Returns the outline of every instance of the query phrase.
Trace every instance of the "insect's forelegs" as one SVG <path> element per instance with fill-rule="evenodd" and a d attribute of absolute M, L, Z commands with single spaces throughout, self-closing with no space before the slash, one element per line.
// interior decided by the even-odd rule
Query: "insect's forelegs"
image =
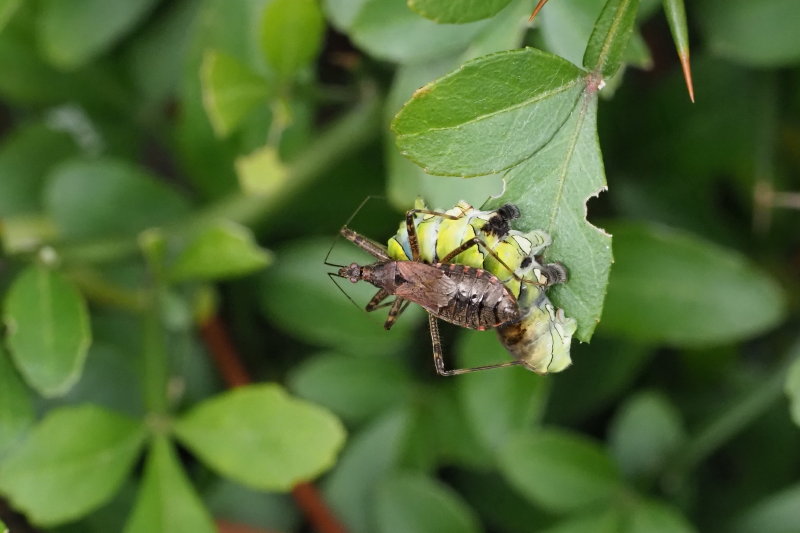
<path fill-rule="evenodd" d="M 340 230 L 340 234 L 345 238 L 380 261 L 390 261 L 392 260 L 383 246 L 376 242 L 360 234 L 345 226 Z"/>

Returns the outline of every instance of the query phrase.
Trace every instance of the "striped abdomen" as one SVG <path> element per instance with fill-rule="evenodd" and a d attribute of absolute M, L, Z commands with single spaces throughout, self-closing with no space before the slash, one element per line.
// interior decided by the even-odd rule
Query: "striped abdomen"
<path fill-rule="evenodd" d="M 515 297 L 499 279 L 485 270 L 462 265 L 437 263 L 434 266 L 442 271 L 454 284 L 448 303 L 437 310 L 429 309 L 436 317 L 460 326 L 479 330 L 490 329 L 512 323 L 520 318 L 518 305 Z"/>

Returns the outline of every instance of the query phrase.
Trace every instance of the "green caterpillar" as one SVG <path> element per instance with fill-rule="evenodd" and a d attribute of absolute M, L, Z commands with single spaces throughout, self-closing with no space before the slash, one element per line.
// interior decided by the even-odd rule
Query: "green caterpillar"
<path fill-rule="evenodd" d="M 484 269 L 499 278 L 516 298 L 518 304 L 525 314 L 521 321 L 497 330 L 501 342 L 514 357 L 522 361 L 530 369 L 538 373 L 559 372 L 571 364 L 570 351 L 571 338 L 577 326 L 574 319 L 565 317 L 562 309 L 555 309 L 544 291 L 551 285 L 566 281 L 566 270 L 558 263 L 542 265 L 536 260 L 551 242 L 549 235 L 541 230 L 524 233 L 511 229 L 509 222 L 520 215 L 518 209 L 510 204 L 495 210 L 481 211 L 462 201 L 445 212 L 430 210 L 422 199 L 417 199 L 414 209 L 409 212 L 416 230 L 421 261 L 436 263 L 463 244 L 477 237 L 482 244 L 473 246 L 451 259 L 451 262 Z M 396 234 L 388 240 L 388 253 L 394 260 L 412 260 L 412 255 L 406 224 L 403 220 Z"/>

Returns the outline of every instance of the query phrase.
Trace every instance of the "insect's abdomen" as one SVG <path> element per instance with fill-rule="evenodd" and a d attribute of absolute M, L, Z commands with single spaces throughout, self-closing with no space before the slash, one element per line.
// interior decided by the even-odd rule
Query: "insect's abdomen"
<path fill-rule="evenodd" d="M 519 319 L 519 308 L 515 297 L 495 276 L 483 270 L 462 265 L 436 263 L 436 267 L 441 269 L 455 284 L 455 290 L 446 306 L 431 311 L 439 318 L 460 326 L 479 330 L 490 329 L 511 323 Z"/>

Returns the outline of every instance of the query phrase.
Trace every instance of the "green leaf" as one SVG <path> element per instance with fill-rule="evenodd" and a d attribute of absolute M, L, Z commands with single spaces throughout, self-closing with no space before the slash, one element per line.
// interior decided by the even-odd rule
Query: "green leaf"
<path fill-rule="evenodd" d="M 680 415 L 675 407 L 662 395 L 652 392 L 643 392 L 629 398 L 622 406 L 612 422 L 610 430 L 609 441 L 611 452 L 626 477 L 633 479 L 651 480 L 659 473 L 686 438 Z"/>
<path fill-rule="evenodd" d="M 26 381 L 42 395 L 50 397 L 64 394 L 79 379 L 91 339 L 88 312 L 83 298 L 76 288 L 60 274 L 40 266 L 29 266 L 14 281 L 5 300 L 4 321 L 8 330 L 8 344 L 15 362 Z"/>
<path fill-rule="evenodd" d="M 624 57 L 636 22 L 636 14 L 640 0 L 607 0 L 605 5 L 596 22 L 588 43 L 583 60 L 584 67 L 593 72 L 601 75 L 605 79 L 611 78 L 623 64 Z"/>
<path fill-rule="evenodd" d="M 529 427 L 541 417 L 549 388 L 545 378 L 519 367 L 472 373 L 460 377 L 457 384 L 460 401 L 470 425 L 483 445 L 491 451 L 503 447 L 511 436 L 521 430 Z M 509 359 L 509 355 L 498 341 L 497 336 L 488 332 L 465 332 L 461 335 L 458 350 L 458 362 L 460 367 L 471 367 L 502 362 Z"/>
<path fill-rule="evenodd" d="M 156 2 L 155 0 L 73 0 L 69 2 L 58 0 L 42 0 L 38 22 L 39 43 L 44 54 L 52 64 L 64 70 L 77 68 L 104 53 L 138 23 Z"/>
<path fill-rule="evenodd" d="M 622 519 L 619 512 L 614 509 L 609 510 L 598 510 L 593 512 L 583 513 L 577 517 L 573 517 L 560 521 L 555 526 L 544 531 L 544 533 L 619 533 L 627 531 L 622 527 Z"/>
<path fill-rule="evenodd" d="M 14 445 L 33 423 L 35 419 L 34 409 L 28 391 L 23 384 L 4 349 L 0 345 L 0 459 Z"/>
<path fill-rule="evenodd" d="M 560 0 L 549 2 L 537 17 L 537 22 L 540 22 L 541 35 L 547 50 L 552 53 L 564 58 L 576 65 L 580 65 L 596 20 L 603 7 L 603 2 L 596 0 Z"/>
<path fill-rule="evenodd" d="M 327 407 L 346 420 L 356 422 L 362 421 L 386 410 L 400 401 L 410 392 L 411 385 L 409 376 L 396 358 L 375 356 L 356 357 L 331 353 L 316 356 L 297 367 L 289 378 L 290 388 L 295 394 Z"/>
<path fill-rule="evenodd" d="M 457 24 L 475 21 L 491 17 L 507 6 L 512 0 L 407 0 L 409 8 L 426 18 L 441 24 Z"/>
<path fill-rule="evenodd" d="M 459 395 L 456 379 L 450 382 L 423 388 L 416 388 L 409 404 L 412 417 L 401 463 L 403 467 L 416 470 L 431 471 L 441 464 L 454 465 L 475 469 L 484 469 L 491 468 L 493 464 L 493 457 L 486 446 L 482 443 L 471 426 Z"/>
<path fill-rule="evenodd" d="M 185 72 L 183 62 L 189 50 L 191 38 L 196 34 L 187 30 L 195 21 L 203 4 L 190 0 L 181 0 L 165 5 L 163 15 L 156 18 L 154 23 L 145 27 L 143 31 L 133 35 L 131 44 L 125 55 L 128 68 L 134 83 L 138 90 L 148 101 L 161 102 L 174 95 L 182 81 L 182 76 Z"/>
<path fill-rule="evenodd" d="M 368 533 L 373 531 L 371 511 L 374 507 L 376 487 L 396 465 L 403 449 L 409 428 L 409 413 L 403 410 L 389 413 L 364 428 L 351 439 L 336 467 L 326 479 L 324 485 L 325 500 L 329 502 L 334 512 L 344 520 L 349 529 L 356 533 Z"/>
<path fill-rule="evenodd" d="M 319 52 L 324 32 L 324 23 L 318 0 L 272 0 L 264 10 L 261 29 L 261 47 L 267 61 L 277 73 L 285 77 L 289 77 L 310 65 Z"/>
<path fill-rule="evenodd" d="M 419 89 L 395 117 L 392 128 L 397 135 L 397 144 L 403 153 L 431 174 L 462 176 L 475 176 L 495 173 L 519 164 L 547 144 L 572 111 L 583 89 L 583 72 L 562 59 L 534 49 L 524 49 L 507 52 L 501 52 L 470 61 L 454 72 Z"/>
<path fill-rule="evenodd" d="M 800 520 L 800 484 L 795 484 L 774 494 L 771 494 L 739 515 L 734 521 L 731 530 L 735 533 L 791 533 L 795 531 Z"/>
<path fill-rule="evenodd" d="M 218 531 L 212 518 L 187 477 L 171 443 L 164 436 L 159 436 L 152 442 L 148 456 L 143 479 L 135 507 L 124 529 L 124 533 L 212 533 Z"/>
<path fill-rule="evenodd" d="M 65 238 L 82 239 L 118 236 L 137 233 L 145 229 L 165 224 L 178 218 L 187 212 L 188 204 L 186 200 L 167 185 L 126 162 L 113 159 L 71 160 L 59 166 L 50 174 L 44 203 Z"/>
<path fill-rule="evenodd" d="M 311 403 L 293 398 L 277 385 L 257 385 L 238 388 L 201 403 L 177 422 L 175 428 L 178 437 L 207 464 L 222 474 L 253 488 L 268 490 L 288 491 L 296 484 L 316 477 L 332 465 L 344 441 L 345 435 L 341 422 L 327 411 Z"/>
<path fill-rule="evenodd" d="M 640 345 L 598 335 L 594 337 L 591 344 L 573 344 L 571 356 L 576 363 L 554 381 L 548 404 L 547 417 L 549 421 L 567 425 L 574 425 L 578 422 L 590 419 L 592 415 L 603 412 L 615 400 L 626 392 L 648 362 L 651 352 Z M 574 392 L 581 391 L 579 395 Z"/>
<path fill-rule="evenodd" d="M 26 513 L 34 523 L 44 526 L 51 526 L 76 519 L 95 509 L 110 499 L 129 473 L 144 440 L 144 430 L 140 424 L 124 416 L 90 405 L 76 407 L 53 409 L 28 436 L 26 440 L 9 455 L 0 466 L 0 491 L 8 497 L 14 507 Z"/>
<path fill-rule="evenodd" d="M 226 137 L 240 126 L 247 116 L 260 105 L 266 103 L 271 96 L 272 91 L 267 81 L 234 58 L 218 51 L 208 50 L 203 57 L 200 73 L 202 88 L 203 104 L 216 134 L 221 137 Z"/>
<path fill-rule="evenodd" d="M 611 278 L 604 323 L 607 331 L 637 339 L 679 346 L 709 345 L 734 342 L 751 337 L 776 325 L 785 314 L 785 303 L 782 291 L 775 281 L 740 254 L 680 231 L 653 225 L 627 223 L 614 225 L 616 263 Z"/>
<path fill-rule="evenodd" d="M 377 58 L 402 63 L 418 62 L 444 56 L 458 52 L 466 48 L 470 42 L 485 26 L 484 21 L 461 25 L 439 25 L 416 14 L 407 7 L 405 0 L 366 0 L 360 4 L 358 9 L 347 7 L 347 14 L 339 19 L 349 23 L 349 35 L 356 44 Z M 331 1 L 328 12 L 333 11 L 335 2 Z"/>
<path fill-rule="evenodd" d="M 290 169 L 281 160 L 278 149 L 273 146 L 266 145 L 244 156 L 237 157 L 235 164 L 240 187 L 243 192 L 249 195 L 260 196 L 273 196 L 283 193 L 291 183 Z"/>
<path fill-rule="evenodd" d="M 22 3 L 22 0 L 0 0 L 0 31 L 1 33 L 6 24 L 11 18 Z"/>
<path fill-rule="evenodd" d="M 323 6 L 326 16 L 335 27 L 343 32 L 347 32 L 352 26 L 363 7 L 370 0 L 323 0 Z"/>
<path fill-rule="evenodd" d="M 0 188 L 0 216 L 6 217 L 13 215 L 37 212 L 41 207 L 42 187 L 46 173 L 54 164 L 67 157 L 76 153 L 75 145 L 66 133 L 54 131 L 41 124 L 35 123 L 17 129 L 5 139 L 0 149 Z"/>
<path fill-rule="evenodd" d="M 534 433 L 522 432 L 513 437 L 499 453 L 498 458 L 500 470 L 512 486 L 531 501 L 554 512 L 568 512 L 595 504 L 613 501 L 619 486 L 619 475 L 610 459 L 597 444 L 579 436 L 555 430 L 541 431 Z"/>
<path fill-rule="evenodd" d="M 498 207 L 505 203 L 515 203 L 522 213 L 517 227 L 522 230 L 542 229 L 552 236 L 553 243 L 545 252 L 546 261 L 561 261 L 569 271 L 569 281 L 549 290 L 548 295 L 557 308 L 563 308 L 567 316 L 578 321 L 577 339 L 588 341 L 601 317 L 612 257 L 611 250 L 611 236 L 586 221 L 586 201 L 606 188 L 605 179 L 596 132 L 596 93 L 587 92 L 573 113 L 550 141 L 526 161 L 508 172 L 506 176 L 507 186 L 502 196 L 489 202 L 485 208 Z"/>
<path fill-rule="evenodd" d="M 693 533 L 695 530 L 689 522 L 675 509 L 663 503 L 656 501 L 638 501 L 626 517 L 627 523 L 624 529 L 627 533 Z"/>
<path fill-rule="evenodd" d="M 229 221 L 221 221 L 204 228 L 182 249 L 169 269 L 169 278 L 174 281 L 226 279 L 246 275 L 266 267 L 272 260 L 271 254 L 257 245 L 251 232 L 248 228 Z"/>
<path fill-rule="evenodd" d="M 380 533 L 405 533 L 411 531 L 418 533 L 476 533 L 481 530 L 477 518 L 469 507 L 450 489 L 442 483 L 421 474 L 404 473 L 394 475 L 380 484 L 377 492 L 375 509 L 377 528 Z"/>
<path fill-rule="evenodd" d="M 751 66 L 762 67 L 777 67 L 795 65 L 800 59 L 800 32 L 796 32 L 796 22 L 800 16 L 800 3 L 793 0 L 760 0 L 756 2 L 749 0 L 712 0 L 701 4 L 698 19 L 705 33 L 707 46 L 717 54 Z"/>
<path fill-rule="evenodd" d="M 276 251 L 276 263 L 264 276 L 261 291 L 261 303 L 268 318 L 283 329 L 308 343 L 335 348 L 339 351 L 362 355 L 376 355 L 402 352 L 410 333 L 418 324 L 422 314 L 419 309 L 409 308 L 398 320 L 393 328 L 388 332 L 382 327 L 387 315 L 382 312 L 367 313 L 363 308 L 376 289 L 366 283 L 351 284 L 348 280 L 337 279 L 341 292 L 325 274 L 337 268 L 325 266 L 322 262 L 333 242 L 327 239 L 294 242 Z M 356 254 L 355 246 L 339 238 L 329 260 L 342 265 L 358 260 L 363 264 L 373 262 L 362 254 Z M 359 306 L 353 304 L 341 291 L 345 291 Z"/>
<path fill-rule="evenodd" d="M 794 351 L 798 352 L 798 356 L 790 366 L 784 386 L 784 390 L 789 399 L 791 417 L 795 424 L 800 426 L 800 347 Z"/>

